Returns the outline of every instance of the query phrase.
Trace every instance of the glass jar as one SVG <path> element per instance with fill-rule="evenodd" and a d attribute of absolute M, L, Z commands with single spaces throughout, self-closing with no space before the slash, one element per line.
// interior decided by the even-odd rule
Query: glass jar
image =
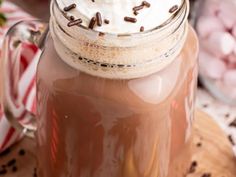
<path fill-rule="evenodd" d="M 191 161 L 192 128 L 197 75 L 197 58 L 198 48 L 197 37 L 187 21 L 189 2 L 185 0 L 178 11 L 167 21 L 162 25 L 152 30 L 140 33 L 120 35 L 108 34 L 102 34 L 96 31 L 80 26 L 75 26 L 78 35 L 74 35 L 66 25 L 67 17 L 58 7 L 56 1 L 52 2 L 51 10 L 50 31 L 46 38 L 42 40 L 45 44 L 37 69 L 37 124 L 36 139 L 37 143 L 38 175 L 42 177 L 66 177 L 70 176 L 111 177 L 181 177 L 187 175 Z M 56 19 L 63 19 L 66 21 L 62 23 Z M 9 109 L 5 110 L 9 117 Z"/>

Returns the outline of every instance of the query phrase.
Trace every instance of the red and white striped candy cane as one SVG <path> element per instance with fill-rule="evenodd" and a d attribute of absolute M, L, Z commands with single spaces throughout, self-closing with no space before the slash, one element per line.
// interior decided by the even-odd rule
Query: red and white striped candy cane
<path fill-rule="evenodd" d="M 16 100 L 11 100 L 13 103 L 17 101 L 21 101 L 26 109 L 32 113 L 35 113 L 36 106 L 35 103 L 35 95 L 36 91 L 35 82 L 35 75 L 38 58 L 34 56 L 38 51 L 37 47 L 29 44 L 22 44 L 20 51 L 14 51 L 14 54 L 19 54 L 19 59 L 21 66 L 21 70 L 19 80 L 19 84 L 17 89 L 18 91 Z M 0 28 L 0 48 L 2 48 L 3 37 L 6 33 L 10 26 L 11 26 L 19 21 L 32 19 L 32 17 L 13 4 L 5 1 L 0 9 L 0 12 L 3 12 L 6 16 L 8 20 L 6 25 Z M 16 131 L 10 124 L 7 120 L 0 106 L 0 152 L 3 151 L 22 138 L 22 134 Z M 18 119 L 24 122 L 28 122 L 26 110 L 22 109 L 23 110 L 17 110 L 17 119 Z M 9 79 L 14 76 L 13 69 L 9 65 Z M 0 51 L 0 58 L 1 56 L 1 49 Z M 0 60 L 1 62 L 1 57 Z"/>

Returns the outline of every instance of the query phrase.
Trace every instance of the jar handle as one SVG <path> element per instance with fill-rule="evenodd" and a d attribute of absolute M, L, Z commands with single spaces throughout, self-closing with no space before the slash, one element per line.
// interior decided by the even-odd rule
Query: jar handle
<path fill-rule="evenodd" d="M 4 115 L 14 128 L 18 131 L 23 132 L 27 136 L 33 138 L 36 127 L 36 120 L 34 115 L 28 111 L 23 103 L 23 99 L 19 98 L 20 93 L 19 88 L 19 83 L 22 67 L 20 60 L 21 58 L 21 53 L 22 45 L 25 44 L 36 45 L 42 51 L 48 30 L 48 25 L 39 21 L 23 21 L 17 23 L 10 28 L 5 37 L 3 42 L 2 51 L 0 62 L 0 95 L 1 103 Z M 23 121 L 19 119 L 23 114 L 27 121 Z"/>

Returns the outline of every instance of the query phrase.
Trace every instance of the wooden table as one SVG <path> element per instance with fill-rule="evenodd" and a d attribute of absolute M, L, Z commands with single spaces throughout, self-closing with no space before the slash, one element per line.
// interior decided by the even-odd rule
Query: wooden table
<path fill-rule="evenodd" d="M 215 122 L 204 113 L 198 112 L 196 118 L 195 129 L 194 142 L 194 146 L 193 161 L 197 161 L 198 165 L 195 173 L 189 174 L 188 177 L 202 177 L 202 173 L 212 173 L 211 177 L 236 177 L 236 159 L 231 149 L 231 145 L 229 140 L 225 134 L 222 131 L 215 123 Z M 11 172 L 12 170 L 2 177 L 33 177 L 34 169 L 36 167 L 35 156 L 35 145 L 33 140 L 26 138 L 18 144 L 13 147 L 8 155 L 4 156 L 0 156 L 0 165 L 7 163 L 9 160 L 16 159 L 17 166 L 18 168 L 17 172 Z M 19 152 L 22 148 L 26 150 L 26 154 L 20 157 Z M 200 141 L 202 146 L 196 146 Z"/>

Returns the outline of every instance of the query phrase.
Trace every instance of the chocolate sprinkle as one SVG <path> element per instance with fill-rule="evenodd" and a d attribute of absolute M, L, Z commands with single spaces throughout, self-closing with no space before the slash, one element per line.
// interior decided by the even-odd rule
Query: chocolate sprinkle
<path fill-rule="evenodd" d="M 16 166 L 13 166 L 12 171 L 12 172 L 16 172 L 18 170 Z"/>
<path fill-rule="evenodd" d="M 96 21 L 96 17 L 92 17 L 92 19 L 90 21 L 88 28 L 93 29 L 95 25 Z"/>
<path fill-rule="evenodd" d="M 211 174 L 209 173 L 205 173 L 201 176 L 204 177 L 211 177 Z"/>
<path fill-rule="evenodd" d="M 8 155 L 11 151 L 11 149 L 9 148 L 4 151 L 0 153 L 0 157 Z"/>
<path fill-rule="evenodd" d="M 143 32 L 144 30 L 144 26 L 141 26 L 140 28 L 140 32 Z"/>
<path fill-rule="evenodd" d="M 104 36 L 105 34 L 106 33 L 100 32 L 99 31 L 99 36 Z"/>
<path fill-rule="evenodd" d="M 34 168 L 33 177 L 37 177 L 37 168 Z"/>
<path fill-rule="evenodd" d="M 9 167 L 15 165 L 16 161 L 17 160 L 13 158 L 12 160 L 8 161 L 7 166 Z"/>
<path fill-rule="evenodd" d="M 73 21 L 75 20 L 75 17 L 74 16 L 70 16 L 70 20 Z"/>
<path fill-rule="evenodd" d="M 204 108 L 208 108 L 208 104 L 203 104 L 202 107 Z"/>
<path fill-rule="evenodd" d="M 230 127 L 236 127 L 236 118 L 234 121 L 229 124 Z"/>
<path fill-rule="evenodd" d="M 108 19 L 104 19 L 104 23 L 107 24 L 111 23 L 110 22 Z"/>
<path fill-rule="evenodd" d="M 227 112 L 225 115 L 225 118 L 229 118 L 230 116 L 229 112 L 228 114 Z"/>
<path fill-rule="evenodd" d="M 233 145 L 234 147 L 235 143 L 231 135 L 229 135 L 228 138 L 232 145 Z"/>
<path fill-rule="evenodd" d="M 4 175 L 8 172 L 7 171 L 6 169 L 2 169 L 1 171 L 0 169 L 0 175 Z"/>
<path fill-rule="evenodd" d="M 19 154 L 20 156 L 24 156 L 25 154 L 25 150 L 24 149 L 20 149 Z"/>
<path fill-rule="evenodd" d="M 144 8 L 144 7 L 143 3 L 142 5 L 137 6 L 133 8 L 133 11 L 138 11 Z"/>
<path fill-rule="evenodd" d="M 78 25 L 82 23 L 82 19 L 76 19 L 78 20 L 71 21 L 66 25 L 69 27 L 70 27 Z"/>
<path fill-rule="evenodd" d="M 102 26 L 102 19 L 101 14 L 102 13 L 98 12 L 96 14 L 97 25 L 100 26 Z"/>
<path fill-rule="evenodd" d="M 202 143 L 200 142 L 196 144 L 197 147 L 201 147 L 202 145 Z"/>
<path fill-rule="evenodd" d="M 128 22 L 135 23 L 137 22 L 137 19 L 132 17 L 124 17 L 124 20 Z"/>
<path fill-rule="evenodd" d="M 138 11 L 134 11 L 134 15 L 138 16 L 137 15 L 139 14 Z"/>
<path fill-rule="evenodd" d="M 198 163 L 195 161 L 194 160 L 191 164 L 189 171 L 189 173 L 194 173 L 196 170 Z"/>
<path fill-rule="evenodd" d="M 169 13 L 174 13 L 177 9 L 178 11 L 179 6 L 178 8 L 178 5 L 175 5 L 169 9 Z"/>
<path fill-rule="evenodd" d="M 76 4 L 74 3 L 64 8 L 64 11 L 68 12 L 69 11 L 75 8 L 76 8 Z"/>
<path fill-rule="evenodd" d="M 143 5 L 149 8 L 151 5 L 149 2 L 145 1 L 143 1 L 142 4 Z"/>

